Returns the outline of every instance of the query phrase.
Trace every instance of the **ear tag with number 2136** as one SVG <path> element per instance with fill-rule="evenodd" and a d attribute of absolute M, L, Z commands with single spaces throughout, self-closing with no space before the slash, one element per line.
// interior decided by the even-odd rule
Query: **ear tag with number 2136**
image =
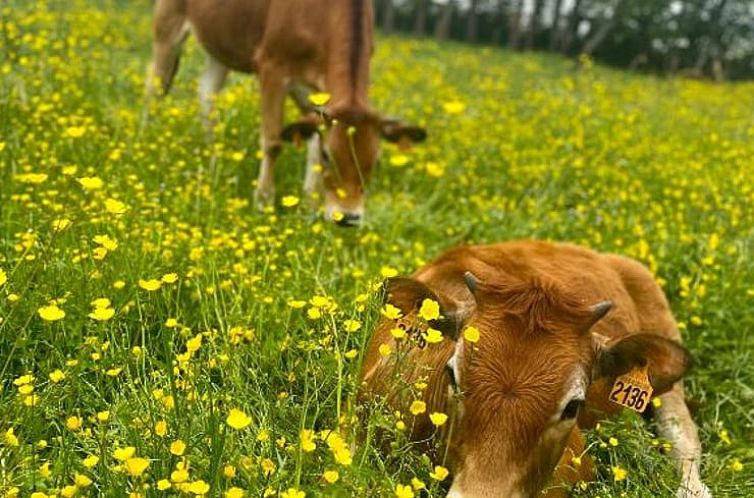
<path fill-rule="evenodd" d="M 631 409 L 640 413 L 644 412 L 652 396 L 653 389 L 649 381 L 647 371 L 648 367 L 646 365 L 642 367 L 637 367 L 627 373 L 616 378 L 610 393 L 610 400 L 617 404 Z"/>

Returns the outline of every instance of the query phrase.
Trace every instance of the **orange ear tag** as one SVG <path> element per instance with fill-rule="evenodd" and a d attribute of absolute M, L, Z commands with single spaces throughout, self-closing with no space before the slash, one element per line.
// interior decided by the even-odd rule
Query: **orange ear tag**
<path fill-rule="evenodd" d="M 640 413 L 644 412 L 652 396 L 653 389 L 649 381 L 647 372 L 648 366 L 637 367 L 627 373 L 616 378 L 609 397 L 611 401 L 617 404 L 631 409 Z"/>

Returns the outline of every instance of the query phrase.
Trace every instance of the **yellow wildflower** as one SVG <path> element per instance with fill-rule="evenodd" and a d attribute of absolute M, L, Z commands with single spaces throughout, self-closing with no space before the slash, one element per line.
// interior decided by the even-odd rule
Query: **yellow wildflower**
<path fill-rule="evenodd" d="M 435 480 L 440 481 L 444 480 L 448 475 L 449 473 L 448 469 L 443 466 L 435 466 L 434 471 L 429 474 L 431 478 Z"/>
<path fill-rule="evenodd" d="M 480 336 L 480 332 L 477 328 L 472 326 L 469 326 L 464 329 L 464 336 L 465 340 L 469 342 L 474 343 L 478 342 Z"/>
<path fill-rule="evenodd" d="M 124 467 L 126 471 L 130 476 L 135 477 L 139 476 L 146 470 L 150 463 L 148 459 L 144 458 L 137 457 L 133 457 L 127 459 L 124 463 Z"/>
<path fill-rule="evenodd" d="M 39 315 L 43 320 L 48 321 L 55 321 L 63 319 L 66 315 L 64 311 L 55 304 L 49 304 L 51 305 L 41 307 L 37 310 Z"/>
<path fill-rule="evenodd" d="M 248 415 L 241 411 L 237 409 L 231 409 L 227 417 L 226 422 L 231 428 L 238 430 L 244 429 L 251 423 L 251 419 Z"/>
<path fill-rule="evenodd" d="M 441 426 L 445 424 L 448 418 L 447 414 L 438 412 L 434 412 L 429 415 L 431 423 L 436 426 Z"/>
<path fill-rule="evenodd" d="M 438 319 L 440 315 L 439 310 L 439 304 L 435 300 L 427 298 L 423 300 L 419 312 L 419 316 L 426 321 L 434 320 Z"/>
<path fill-rule="evenodd" d="M 418 400 L 414 400 L 411 404 L 409 409 L 411 413 L 415 416 L 419 415 L 426 412 L 426 404 L 424 401 Z"/>

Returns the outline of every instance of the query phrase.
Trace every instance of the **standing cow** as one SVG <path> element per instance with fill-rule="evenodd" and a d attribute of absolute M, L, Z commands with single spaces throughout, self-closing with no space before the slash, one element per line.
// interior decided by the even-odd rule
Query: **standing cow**
<path fill-rule="evenodd" d="M 430 438 L 435 430 L 427 415 L 433 412 L 447 412 L 452 420 L 443 426 L 444 460 L 454 475 L 448 498 L 516 498 L 537 496 L 550 480 L 561 485 L 592 477 L 593 468 L 586 458 L 578 470 L 568 464 L 585 450 L 581 430 L 621 408 L 609 400 L 615 378 L 645 366 L 649 382 L 662 403 L 655 411 L 661 436 L 669 440 L 683 479 L 677 497 L 710 498 L 710 493 L 699 477 L 700 445 L 696 428 L 685 404 L 682 380 L 690 361 L 665 298 L 649 271 L 633 260 L 573 246 L 523 240 L 495 245 L 464 247 L 450 251 L 407 278 L 393 278 L 386 282 L 387 301 L 395 308 L 376 327 L 362 368 L 362 402 L 377 396 L 405 413 L 409 402 L 401 385 L 424 379 L 428 386 L 419 398 L 426 403 L 426 413 L 415 418 L 411 435 L 416 442 Z M 427 323 L 418 318 L 423 304 L 439 303 L 439 315 Z M 440 330 L 446 340 L 428 342 L 430 329 Z M 387 344 L 393 354 L 380 355 L 380 345 Z M 552 488 L 547 496 L 563 496 L 563 489 Z"/>
<path fill-rule="evenodd" d="M 153 59 L 150 65 L 147 86 L 151 94 L 159 85 L 163 93 L 169 91 L 177 69 L 182 46 L 189 32 L 193 32 L 207 53 L 207 65 L 199 85 L 200 105 L 206 122 L 211 109 L 213 95 L 221 89 L 229 70 L 259 74 L 261 94 L 261 147 L 263 155 L 255 196 L 258 206 L 265 207 L 274 203 L 274 161 L 280 152 L 283 140 L 309 139 L 304 190 L 307 195 L 323 189 L 327 216 L 345 225 L 359 224 L 364 210 L 364 189 L 378 158 L 380 137 L 404 145 L 425 139 L 424 129 L 382 117 L 369 106 L 368 95 L 371 56 L 373 49 L 373 8 L 370 0 L 157 0 L 154 15 Z M 302 120 L 283 129 L 283 104 L 287 94 L 292 96 L 304 115 Z M 306 98 L 312 88 L 332 95 L 327 107 L 317 108 Z M 325 129 L 324 141 L 319 135 Z"/>

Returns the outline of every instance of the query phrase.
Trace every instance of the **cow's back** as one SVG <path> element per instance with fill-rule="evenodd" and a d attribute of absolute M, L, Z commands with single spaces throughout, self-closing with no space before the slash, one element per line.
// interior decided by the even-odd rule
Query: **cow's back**
<path fill-rule="evenodd" d="M 652 299 L 665 303 L 661 292 L 647 270 L 638 263 L 618 256 L 603 254 L 578 246 L 537 241 L 516 241 L 491 245 L 467 246 L 449 251 L 414 274 L 415 278 L 423 282 L 438 293 L 458 301 L 472 303 L 473 299 L 464 283 L 463 272 L 470 271 L 481 280 L 499 283 L 507 281 L 527 281 L 535 279 L 545 282 L 553 282 L 564 292 L 587 304 L 594 304 L 609 299 L 615 304 L 609 315 L 595 326 L 595 331 L 609 337 L 618 337 L 637 332 L 643 329 L 637 304 L 644 306 L 646 302 L 637 303 L 635 298 L 626 286 L 626 278 L 630 277 L 637 287 L 654 288 Z"/>
<path fill-rule="evenodd" d="M 247 72 L 255 71 L 254 56 L 263 38 L 270 8 L 271 0 L 187 0 L 187 15 L 193 32 L 207 52 L 224 65 L 236 71 Z"/>

